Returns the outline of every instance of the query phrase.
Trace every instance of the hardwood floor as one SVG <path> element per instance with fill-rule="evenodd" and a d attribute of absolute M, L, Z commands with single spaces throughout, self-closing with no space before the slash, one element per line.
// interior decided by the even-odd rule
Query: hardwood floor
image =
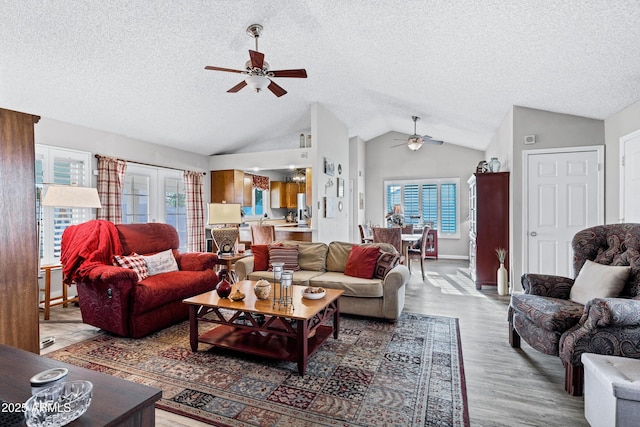
<path fill-rule="evenodd" d="M 405 311 L 459 318 L 471 426 L 552 426 L 565 427 L 589 425 L 584 417 L 583 397 L 568 396 L 564 390 L 564 371 L 559 358 L 545 355 L 533 349 L 523 342 L 521 350 L 512 349 L 508 343 L 506 314 L 510 296 L 499 296 L 493 286 L 477 291 L 469 278 L 467 261 L 427 260 L 427 280 L 422 281 L 419 263 L 414 262 L 406 297 Z M 50 321 L 41 320 L 40 328 L 41 338 L 54 335 L 57 343 L 41 351 L 42 354 L 94 336 L 100 331 L 95 328 L 78 322 L 80 316 L 78 307 L 52 307 Z M 205 426 L 205 424 L 156 409 L 157 426 Z"/>

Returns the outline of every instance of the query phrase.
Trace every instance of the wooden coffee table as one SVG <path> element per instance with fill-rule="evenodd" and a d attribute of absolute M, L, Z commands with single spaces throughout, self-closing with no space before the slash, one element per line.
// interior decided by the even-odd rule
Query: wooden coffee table
<path fill-rule="evenodd" d="M 215 290 L 183 300 L 189 306 L 190 324 L 190 343 L 192 351 L 197 351 L 199 341 L 219 347 L 275 359 L 297 362 L 299 374 L 304 375 L 307 365 L 308 357 L 314 353 L 331 334 L 337 340 L 339 329 L 339 300 L 342 290 L 326 289 L 326 294 L 322 299 L 312 300 L 302 298 L 303 286 L 292 286 L 293 305 L 287 309 L 275 307 L 271 298 L 267 300 L 258 300 L 253 291 L 254 281 L 245 280 L 233 285 L 233 293 L 237 288 L 247 296 L 241 301 L 233 301 L 227 298 L 219 298 Z M 198 322 L 207 322 L 220 325 L 198 336 Z M 332 326 L 322 324 L 333 317 Z"/>

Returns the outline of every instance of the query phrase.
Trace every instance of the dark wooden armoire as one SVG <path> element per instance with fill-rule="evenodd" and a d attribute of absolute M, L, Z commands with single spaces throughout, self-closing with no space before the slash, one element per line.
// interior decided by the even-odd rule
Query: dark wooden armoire
<path fill-rule="evenodd" d="M 36 116 L 0 108 L 0 343 L 19 348 L 38 354 L 40 350 L 39 335 L 38 292 L 38 253 L 36 208 L 34 125 L 40 118 Z"/>
<path fill-rule="evenodd" d="M 470 242 L 469 252 L 471 277 L 477 289 L 481 289 L 483 285 L 497 286 L 497 271 L 500 265 L 496 252 L 497 247 L 509 250 L 509 172 L 489 172 L 487 173 L 476 173 L 469 180 L 469 224 Z M 505 268 L 509 270 L 509 252 L 506 253 Z"/>

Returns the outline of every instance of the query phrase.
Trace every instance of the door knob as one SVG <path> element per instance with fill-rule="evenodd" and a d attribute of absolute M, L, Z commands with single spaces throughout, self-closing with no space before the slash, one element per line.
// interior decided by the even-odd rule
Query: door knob
<path fill-rule="evenodd" d="M 533 232 L 530 232 L 530 236 L 534 237 L 538 235 L 537 234 L 535 231 L 531 231 Z"/>

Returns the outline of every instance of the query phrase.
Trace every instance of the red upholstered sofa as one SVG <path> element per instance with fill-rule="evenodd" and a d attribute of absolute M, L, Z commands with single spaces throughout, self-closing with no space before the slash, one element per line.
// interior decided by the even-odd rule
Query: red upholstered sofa
<path fill-rule="evenodd" d="M 77 284 L 79 303 L 83 322 L 121 336 L 138 338 L 184 320 L 188 318 L 188 307 L 182 303 L 183 299 L 214 289 L 218 281 L 218 277 L 214 270 L 217 255 L 210 253 L 178 253 L 179 241 L 177 232 L 171 225 L 159 223 L 148 223 L 144 224 L 121 224 L 116 226 L 124 256 L 135 252 L 141 255 L 158 253 L 172 248 L 179 270 L 153 275 L 139 281 L 137 274 L 134 270 L 107 264 L 99 265 L 91 268 L 86 278 Z"/>

